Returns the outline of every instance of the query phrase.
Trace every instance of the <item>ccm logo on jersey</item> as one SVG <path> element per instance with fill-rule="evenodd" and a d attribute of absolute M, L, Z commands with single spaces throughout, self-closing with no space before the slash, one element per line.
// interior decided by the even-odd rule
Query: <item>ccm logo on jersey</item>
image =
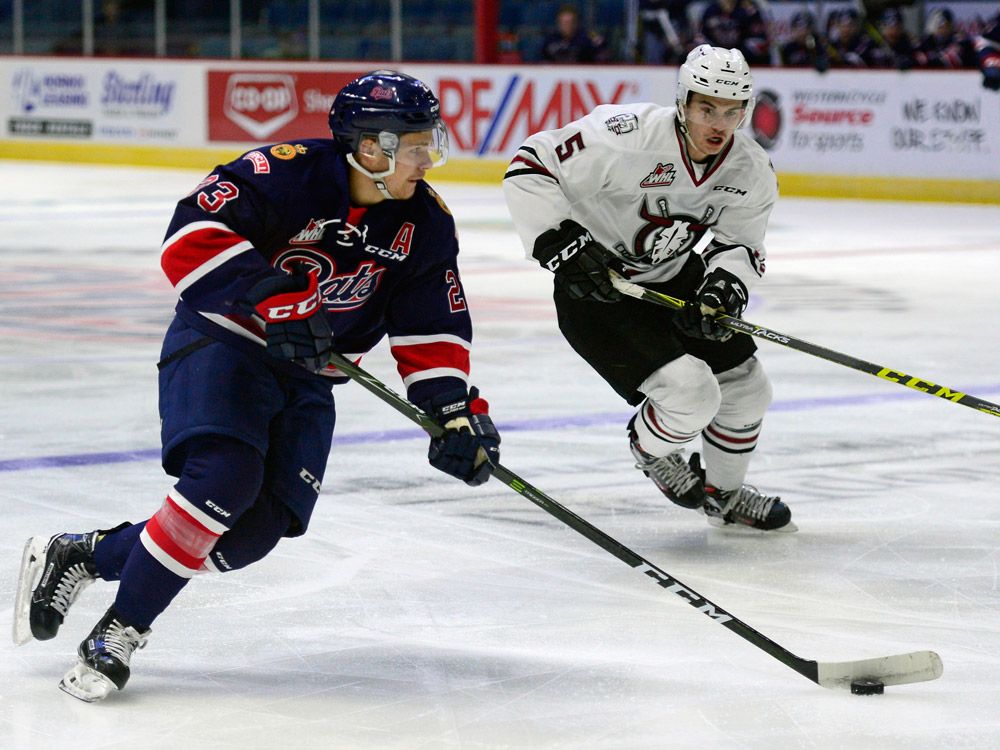
<path fill-rule="evenodd" d="M 713 188 L 714 191 L 722 191 L 727 193 L 739 195 L 743 196 L 747 195 L 747 192 L 748 191 L 729 186 L 719 185 Z"/>
<path fill-rule="evenodd" d="M 548 261 L 544 264 L 547 269 L 554 272 L 566 261 L 571 258 L 585 246 L 589 243 L 594 242 L 592 235 L 588 231 L 578 237 L 572 242 L 561 250 Z"/>

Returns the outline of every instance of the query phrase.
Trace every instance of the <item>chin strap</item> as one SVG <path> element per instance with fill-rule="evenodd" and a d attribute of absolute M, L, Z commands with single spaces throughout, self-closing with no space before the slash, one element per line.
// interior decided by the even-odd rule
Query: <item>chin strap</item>
<path fill-rule="evenodd" d="M 374 173 L 362 166 L 355 158 L 353 153 L 347 154 L 346 158 L 349 164 L 355 169 L 367 177 L 373 180 L 376 187 L 383 196 L 388 199 L 392 200 L 396 199 L 389 191 L 384 179 L 385 177 L 390 176 L 395 173 L 395 158 L 393 153 L 389 152 L 385 154 L 389 157 L 389 168 L 383 172 Z"/>

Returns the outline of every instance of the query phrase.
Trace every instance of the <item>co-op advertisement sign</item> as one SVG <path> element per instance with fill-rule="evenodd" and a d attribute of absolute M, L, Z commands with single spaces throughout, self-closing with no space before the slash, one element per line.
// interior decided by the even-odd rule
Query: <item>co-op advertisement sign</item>
<path fill-rule="evenodd" d="M 178 99 L 179 79 L 167 72 L 151 70 L 143 66 L 73 61 L 24 61 L 7 71 L 10 96 L 5 124 L 6 134 L 15 137 L 170 143 L 177 140 L 179 129 Z"/>
<path fill-rule="evenodd" d="M 210 69 L 207 76 L 208 136 L 210 142 L 234 142 L 258 144 L 298 139 L 329 137 L 328 113 L 334 97 L 342 87 L 366 71 L 360 69 L 352 70 L 312 71 L 283 69 L 275 70 L 230 69 Z"/>
<path fill-rule="evenodd" d="M 441 115 L 449 131 L 453 156 L 507 158 L 523 139 L 537 130 L 559 127 L 584 115 L 600 104 L 639 101 L 647 96 L 649 76 L 623 75 L 617 69 L 578 76 L 555 72 L 478 68 L 467 74 L 452 73 L 444 66 L 422 71 L 411 65 L 404 70 L 428 83 L 441 100 Z M 363 70 L 299 71 L 283 69 L 251 71 L 236 69 L 210 70 L 208 74 L 209 134 L 210 141 L 257 143 L 329 136 L 327 117 L 333 98 L 342 86 L 368 71 Z"/>

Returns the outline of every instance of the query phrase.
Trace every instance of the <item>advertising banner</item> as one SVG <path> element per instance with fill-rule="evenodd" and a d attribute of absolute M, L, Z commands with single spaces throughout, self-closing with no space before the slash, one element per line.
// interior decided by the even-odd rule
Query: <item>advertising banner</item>
<path fill-rule="evenodd" d="M 814 71 L 762 70 L 755 75 L 757 101 L 750 132 L 769 151 L 777 171 L 826 174 L 900 176 L 931 178 L 1000 179 L 1000 97 L 980 87 L 978 72 L 831 71 L 821 76 Z"/>
<path fill-rule="evenodd" d="M 335 94 L 346 82 L 371 69 L 364 63 L 287 63 L 281 62 L 98 60 L 8 57 L 0 59 L 0 78 L 9 93 L 0 97 L 0 119 L 4 143 L 101 144 L 106 153 L 133 145 L 240 152 L 267 143 L 328 136 L 327 113 Z M 778 173 L 937 180 L 1000 180 L 1000 94 L 983 89 L 977 71 L 826 71 L 758 68 L 754 71 L 757 102 L 748 132 L 767 150 Z M 651 66 L 504 66 L 401 64 L 398 69 L 424 80 L 437 93 L 450 135 L 452 160 L 468 162 L 483 159 L 497 165 L 507 161 L 530 132 L 563 126 L 601 104 L 651 101 L 670 106 L 675 96 L 675 70 Z"/>
<path fill-rule="evenodd" d="M 399 69 L 424 81 L 435 91 L 441 102 L 442 117 L 450 133 L 452 157 L 507 158 L 531 132 L 560 126 L 585 114 L 599 104 L 649 100 L 658 78 L 672 86 L 673 74 L 637 68 L 517 68 L 402 65 Z M 356 67 L 328 66 L 325 70 L 297 69 L 279 65 L 272 68 L 208 67 L 208 137 L 211 142 L 257 143 L 320 136 L 327 132 L 327 112 L 338 89 L 368 69 Z"/>
<path fill-rule="evenodd" d="M 345 84 L 368 71 L 363 68 L 340 69 L 325 71 L 266 69 L 255 70 L 210 67 L 207 73 L 208 141 L 213 142 L 245 142 L 262 143 L 307 138 L 325 137 L 329 135 L 328 112 L 336 94 Z"/>
<path fill-rule="evenodd" d="M 199 107 L 191 111 L 191 99 L 200 103 L 202 90 L 196 70 L 182 64 L 140 63 L 133 61 L 87 61 L 54 58 L 50 59 L 4 61 L 0 75 L 10 96 L 2 104 L 4 134 L 8 137 L 111 142 L 127 144 L 192 144 L 203 139 Z"/>

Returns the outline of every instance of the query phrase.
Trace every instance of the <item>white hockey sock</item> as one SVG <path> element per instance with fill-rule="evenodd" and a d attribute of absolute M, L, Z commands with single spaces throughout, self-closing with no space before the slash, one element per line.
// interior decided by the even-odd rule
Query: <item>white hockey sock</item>
<path fill-rule="evenodd" d="M 676 421 L 656 408 L 654 403 L 647 399 L 640 405 L 634 424 L 638 445 L 648 454 L 657 457 L 665 456 L 681 448 L 691 442 L 698 434 L 700 430 L 688 431 L 674 428 Z"/>
<path fill-rule="evenodd" d="M 761 429 L 761 421 L 748 426 L 739 428 L 728 427 L 714 420 L 702 432 L 703 453 L 706 469 L 706 483 L 723 490 L 732 490 L 742 486 L 753 451 L 756 446 Z"/>

